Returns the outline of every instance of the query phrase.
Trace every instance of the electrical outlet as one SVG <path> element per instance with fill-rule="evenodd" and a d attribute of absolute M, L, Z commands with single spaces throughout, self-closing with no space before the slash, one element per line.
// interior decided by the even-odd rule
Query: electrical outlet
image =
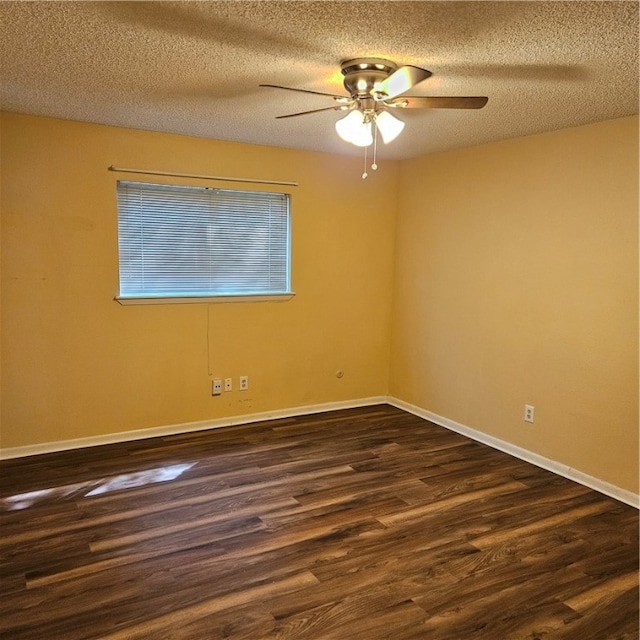
<path fill-rule="evenodd" d="M 535 407 L 531 405 L 525 405 L 524 412 L 524 421 L 531 423 L 535 422 L 534 421 L 534 417 Z"/>
<path fill-rule="evenodd" d="M 220 379 L 214 379 L 212 383 L 212 395 L 214 396 L 221 395 L 222 393 L 222 380 Z"/>
<path fill-rule="evenodd" d="M 225 378 L 224 383 L 224 390 L 225 392 L 229 392 L 232 391 L 232 378 Z"/>
<path fill-rule="evenodd" d="M 247 376 L 240 376 L 239 381 L 239 389 L 242 390 L 248 390 L 249 386 L 249 377 Z"/>

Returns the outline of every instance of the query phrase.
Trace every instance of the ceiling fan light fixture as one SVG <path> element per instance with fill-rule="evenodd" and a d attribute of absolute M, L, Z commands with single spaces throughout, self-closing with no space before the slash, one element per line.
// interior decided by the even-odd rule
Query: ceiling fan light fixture
<path fill-rule="evenodd" d="M 384 143 L 387 144 L 394 140 L 402 131 L 405 127 L 405 123 L 386 111 L 380 111 L 376 116 L 375 120 L 377 129 L 380 133 Z"/>
<path fill-rule="evenodd" d="M 335 123 L 336 130 L 340 138 L 356 146 L 365 147 L 373 144 L 372 126 L 370 121 L 366 121 L 364 114 L 360 111 L 356 109 L 349 112 L 346 116 Z"/>

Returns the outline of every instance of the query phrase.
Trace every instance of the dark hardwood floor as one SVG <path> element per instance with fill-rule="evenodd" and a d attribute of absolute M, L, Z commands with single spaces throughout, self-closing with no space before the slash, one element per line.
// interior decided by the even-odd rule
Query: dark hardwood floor
<path fill-rule="evenodd" d="M 546 639 L 605 640 L 638 638 L 638 512 L 629 506 L 389 406 L 382 405 L 1 462 L 1 536 L 0 635 L 1 639 L 66 640 L 152 640 L 283 639 L 366 640 L 422 638 L 432 640 L 489 640 Z"/>

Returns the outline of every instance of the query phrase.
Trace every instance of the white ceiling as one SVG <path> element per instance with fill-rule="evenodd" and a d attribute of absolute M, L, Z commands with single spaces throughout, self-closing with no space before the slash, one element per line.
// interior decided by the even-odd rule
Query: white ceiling
<path fill-rule="evenodd" d="M 573 126 L 638 113 L 638 2 L 529 2 L 261 1 L 232 0 L 219 2 L 0 2 L 1 103 L 3 110 L 220 139 L 339 153 L 362 153 L 337 137 L 333 124 L 342 115 L 332 111 L 276 121 L 275 116 L 333 105 L 331 98 L 258 87 L 259 82 L 343 94 L 340 61 L 356 57 L 380 57 L 429 69 L 434 75 L 413 89 L 411 95 L 487 95 L 490 101 L 483 110 L 412 110 L 399 113 L 407 125 L 401 137 L 378 152 L 382 157 L 401 158 Z"/>

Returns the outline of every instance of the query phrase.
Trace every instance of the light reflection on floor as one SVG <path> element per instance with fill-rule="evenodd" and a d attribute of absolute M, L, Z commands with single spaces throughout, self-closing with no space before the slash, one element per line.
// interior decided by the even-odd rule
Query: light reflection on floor
<path fill-rule="evenodd" d="M 196 463 L 192 463 L 171 465 L 127 474 L 123 474 L 99 480 L 94 480 L 14 495 L 0 500 L 0 509 L 5 511 L 26 509 L 46 499 L 68 497 L 74 494 L 79 494 L 78 498 L 101 495 L 114 491 L 174 480 L 187 470 L 193 467 Z"/>

